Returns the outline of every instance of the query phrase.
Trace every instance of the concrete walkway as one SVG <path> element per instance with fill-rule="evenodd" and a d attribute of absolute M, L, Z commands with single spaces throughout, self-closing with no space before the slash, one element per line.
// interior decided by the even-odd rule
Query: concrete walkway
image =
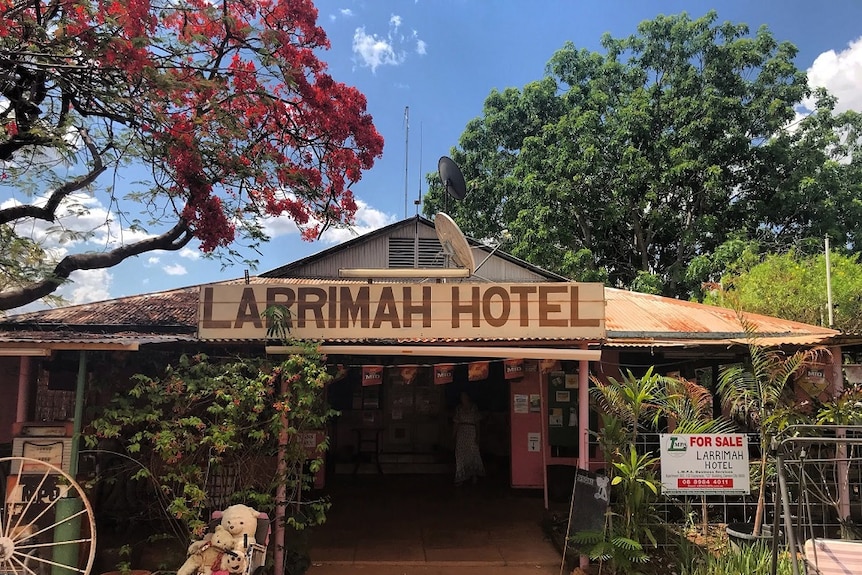
<path fill-rule="evenodd" d="M 541 525 L 544 509 L 541 493 L 519 491 L 489 481 L 475 485 L 456 488 L 443 476 L 359 476 L 335 482 L 326 489 L 333 503 L 325 525 L 313 531 L 310 543 L 312 565 L 309 575 L 350 574 L 385 575 L 429 575 L 507 573 L 511 575 L 561 573 L 561 555 L 544 535 Z"/>

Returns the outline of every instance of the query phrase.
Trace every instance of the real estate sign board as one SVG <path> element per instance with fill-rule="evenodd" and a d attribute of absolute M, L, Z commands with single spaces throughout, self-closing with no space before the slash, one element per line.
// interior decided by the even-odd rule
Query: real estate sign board
<path fill-rule="evenodd" d="M 660 435 L 660 450 L 662 489 L 664 494 L 673 495 L 738 495 L 750 493 L 748 440 L 745 434 L 671 434 Z"/>

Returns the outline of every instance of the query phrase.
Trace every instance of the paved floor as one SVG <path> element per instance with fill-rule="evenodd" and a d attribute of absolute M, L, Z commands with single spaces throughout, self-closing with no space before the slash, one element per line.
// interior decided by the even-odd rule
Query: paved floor
<path fill-rule="evenodd" d="M 359 476 L 331 481 L 327 489 L 333 504 L 326 524 L 312 532 L 310 543 L 312 565 L 309 575 L 350 574 L 387 575 L 443 575 L 451 573 L 480 574 L 502 572 L 512 575 L 561 573 L 561 555 L 544 535 L 541 525 L 544 509 L 541 493 L 514 490 L 489 480 L 474 486 L 455 487 L 448 476 Z"/>

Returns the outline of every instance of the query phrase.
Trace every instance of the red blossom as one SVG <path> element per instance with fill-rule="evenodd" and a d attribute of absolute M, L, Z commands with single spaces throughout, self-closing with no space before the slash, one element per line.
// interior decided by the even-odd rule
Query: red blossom
<path fill-rule="evenodd" d="M 382 153 L 383 141 L 367 111 L 365 97 L 354 88 L 333 80 L 318 54 L 329 48 L 329 40 L 317 22 L 318 12 L 311 0 L 226 0 L 215 3 L 205 0 L 153 3 L 149 0 L 56 0 L 57 11 L 46 11 L 43 0 L 0 0 L 0 32 L 9 51 L 51 53 L 60 66 L 46 68 L 55 104 L 40 106 L 45 110 L 57 110 L 64 101 L 71 116 L 63 120 L 84 127 L 98 118 L 114 127 L 99 134 L 113 134 L 125 130 L 152 168 L 155 193 L 163 198 L 168 209 L 188 225 L 206 252 L 225 247 L 236 239 L 236 215 L 287 216 L 303 227 L 303 239 L 315 239 L 320 227 L 308 223 L 326 218 L 350 224 L 357 208 L 350 188 Z M 14 120 L 3 125 L 8 139 L 27 137 Z M 86 72 L 70 80 L 61 74 L 77 67 Z M 75 86 L 74 99 L 61 91 L 65 86 Z"/>

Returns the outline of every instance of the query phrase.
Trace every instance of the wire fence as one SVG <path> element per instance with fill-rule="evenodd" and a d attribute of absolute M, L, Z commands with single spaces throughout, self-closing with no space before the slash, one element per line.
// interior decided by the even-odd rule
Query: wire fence
<path fill-rule="evenodd" d="M 847 442 L 838 441 L 835 430 L 820 425 L 816 430 L 800 430 L 808 433 L 806 441 L 788 440 L 781 444 L 788 496 L 788 506 L 797 542 L 813 537 L 828 538 L 862 539 L 862 432 L 862 428 L 842 428 L 842 437 L 848 438 Z M 751 495 L 660 496 L 654 508 L 661 522 L 679 527 L 683 531 L 700 528 L 705 521 L 713 528 L 736 524 L 750 524 L 754 522 L 757 506 L 758 482 L 752 481 Z M 780 533 L 783 528 L 784 520 L 774 459 L 770 458 L 765 493 L 766 504 L 763 523 L 768 533 L 778 518 Z M 638 453 L 652 452 L 656 457 L 660 452 L 659 434 L 639 434 L 637 441 Z M 759 465 L 760 458 L 759 435 L 749 434 L 749 460 L 753 472 Z M 658 544 L 674 544 L 676 540 L 669 540 L 671 534 Z M 655 533 L 668 533 L 665 529 Z"/>

